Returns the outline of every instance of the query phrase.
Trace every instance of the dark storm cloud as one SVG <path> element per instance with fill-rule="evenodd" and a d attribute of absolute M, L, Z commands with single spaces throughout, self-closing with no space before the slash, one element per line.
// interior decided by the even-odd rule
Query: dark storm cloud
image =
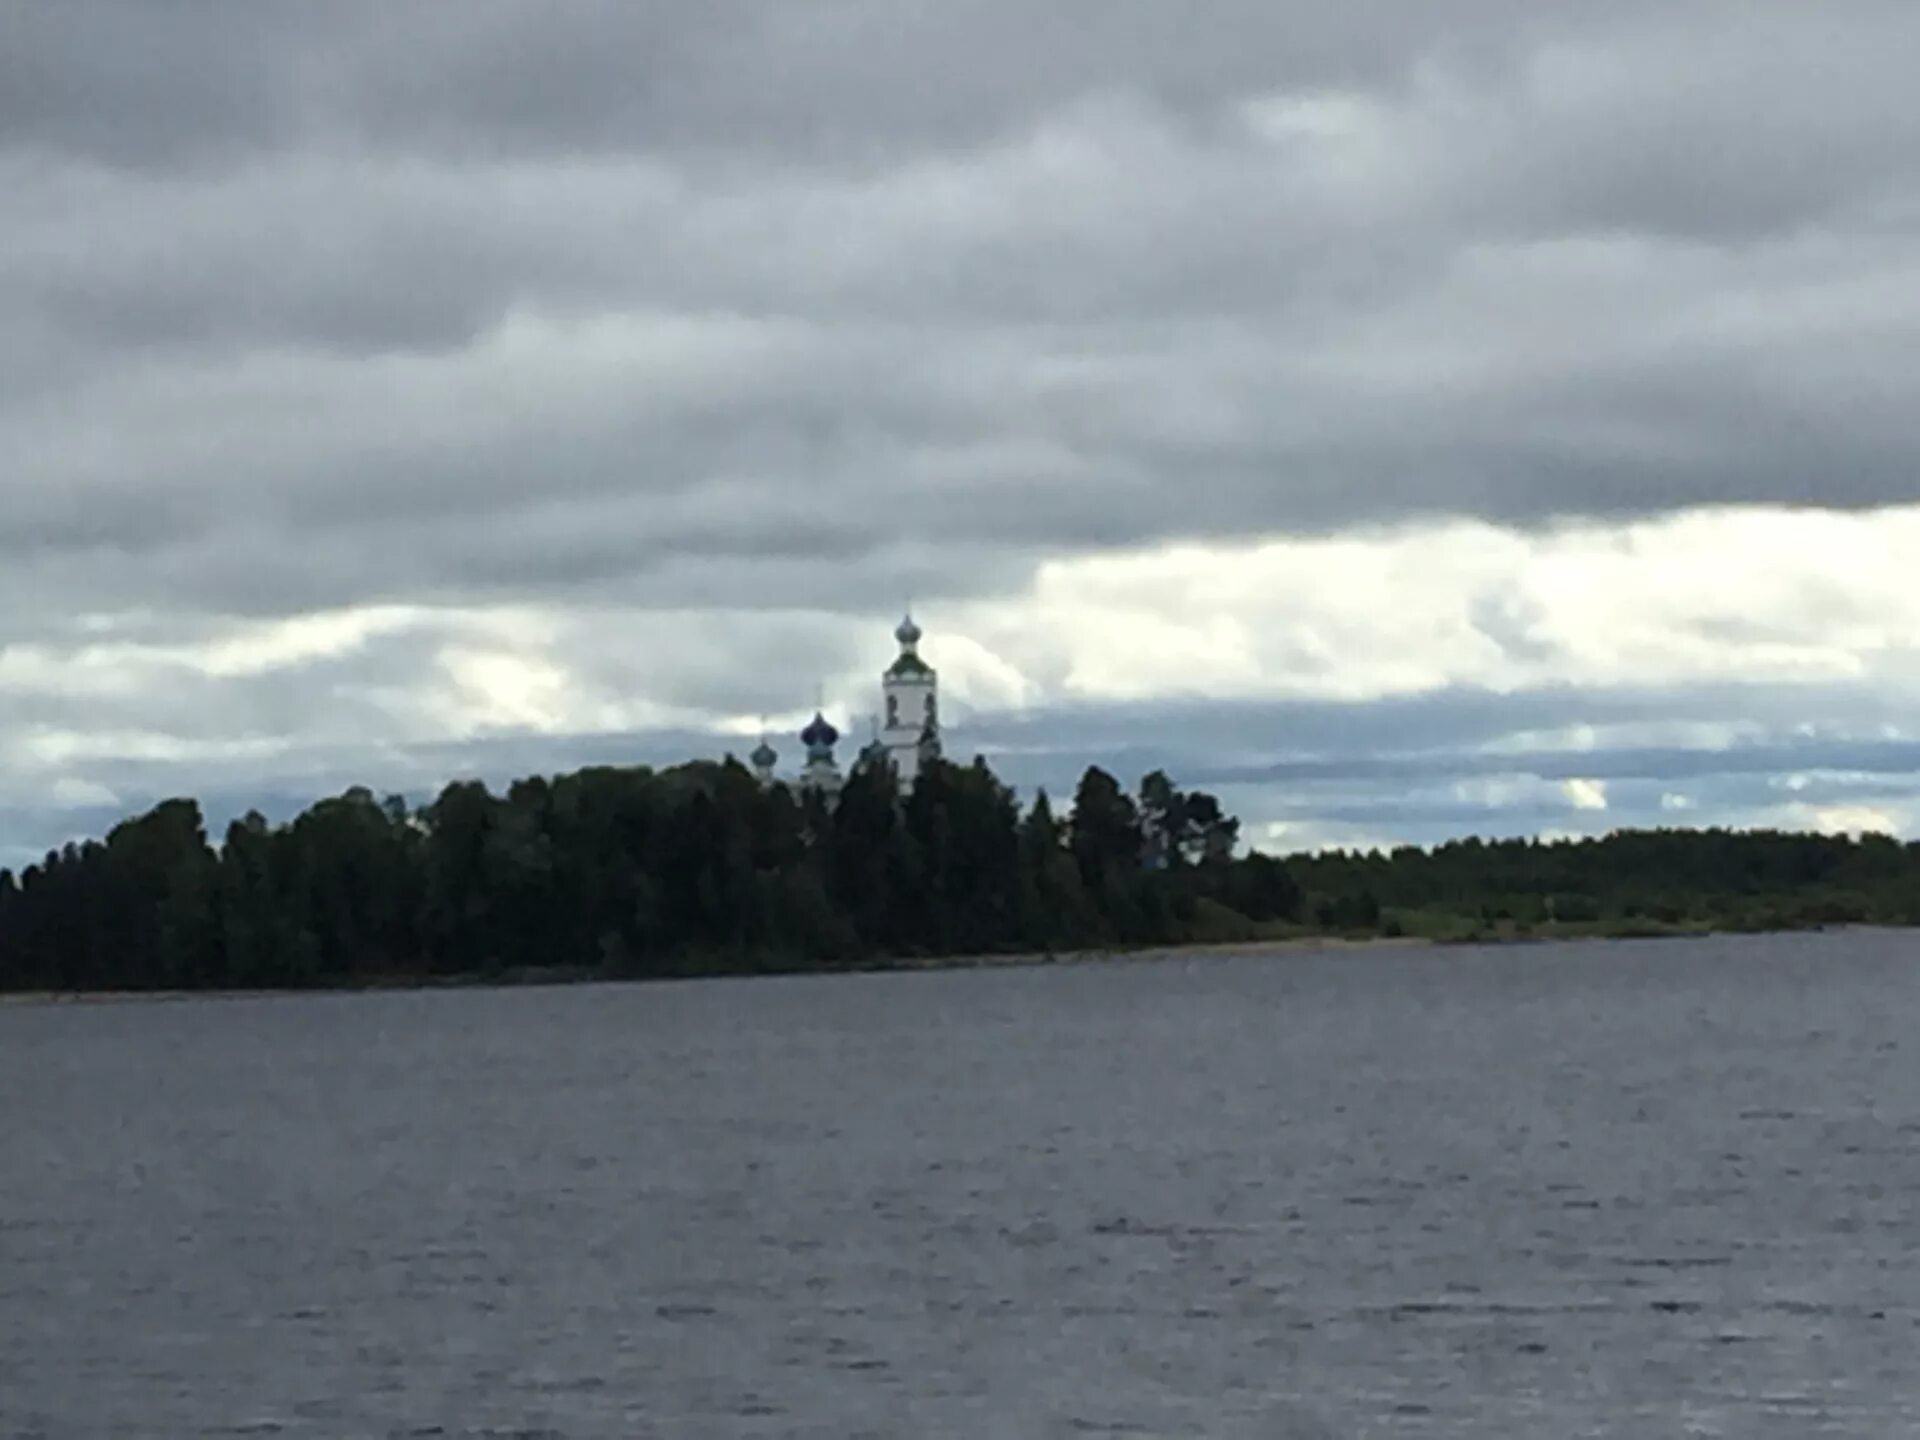
<path fill-rule="evenodd" d="M 1202 117 L 1228 95 L 1294 85 L 1368 85 L 1396 79 L 1433 47 L 1505 49 L 1533 9 L 1525 0 L 1458 0 L 1443 11 L 1380 0 L 1292 9 L 1258 0 L 1218 0 L 1203 17 L 1147 0 L 1042 10 L 1003 0 L 943 6 L 915 0 L 833 0 L 790 6 L 759 0 L 557 0 L 468 0 L 457 8 L 382 0 L 340 0 L 321 8 L 260 6 L 249 0 L 80 0 L 57 6 L 24 7 L 9 17 L 0 122 L 48 147 L 129 166 L 178 163 L 315 134 L 377 146 L 541 155 L 650 148 L 812 155 L 840 164 L 916 149 L 983 143 L 1033 122 L 1073 95 L 1130 91 Z M 1644 3 L 1613 7 L 1621 15 L 1655 8 Z"/>
<path fill-rule="evenodd" d="M 1903 67 L 1920 30 L 1912 8 L 1622 4 L 1591 10 L 1498 0 L 1440 6 L 1113 3 L 1048 11 L 1008 3 L 260 5 L 68 2 L 10 9 L 0 59 L 0 166 L 9 243 L 0 256 L 1 552 L 45 571 L 17 584 L 217 611 L 286 612 L 380 595 L 536 594 L 586 578 L 616 583 L 703 555 L 779 605 L 783 561 L 812 558 L 854 568 L 902 541 L 1037 552 L 1468 513 L 1525 522 L 1731 500 L 1865 506 L 1914 494 L 1918 112 Z M 946 576 L 953 591 L 998 578 L 992 566 Z"/>

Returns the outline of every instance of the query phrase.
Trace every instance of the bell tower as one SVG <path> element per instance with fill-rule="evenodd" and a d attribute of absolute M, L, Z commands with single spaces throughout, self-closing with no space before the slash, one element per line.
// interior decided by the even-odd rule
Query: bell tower
<path fill-rule="evenodd" d="M 903 786 L 910 786 L 918 775 L 923 756 L 938 753 L 939 722 L 936 672 L 920 656 L 917 649 L 923 633 L 909 613 L 894 632 L 901 652 L 882 677 L 883 714 L 880 738 Z"/>

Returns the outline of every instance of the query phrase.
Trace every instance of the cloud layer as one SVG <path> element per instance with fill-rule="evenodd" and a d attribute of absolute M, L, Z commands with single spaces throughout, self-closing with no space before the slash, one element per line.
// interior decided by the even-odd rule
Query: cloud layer
<path fill-rule="evenodd" d="M 410 4 L 69 3 L 11 15 L 0 73 L 0 769 L 13 845 L 36 845 L 159 788 L 290 794 L 376 771 L 421 784 L 462 766 L 700 748 L 831 686 L 860 705 L 887 615 L 911 594 L 940 625 L 941 663 L 982 744 L 1021 745 L 1053 783 L 1098 742 L 1209 704 L 1242 728 L 1152 742 L 1250 789 L 1245 807 L 1305 839 L 1600 824 L 1641 817 L 1915 820 L 1905 782 L 1858 782 L 1783 745 L 1903 745 L 1912 695 L 1920 352 L 1920 121 L 1906 72 L 1920 15 L 1889 0 L 1833 12 L 1787 3 L 1542 7 L 1524 0 L 1326 6 L 1223 0 L 1204 19 L 1146 0 L 1039 13 L 1010 2 Z M 1588 750 L 1754 746 L 1773 766 L 1694 786 L 1588 768 L 1492 784 L 1476 745 L 1565 750 L 1546 730 L 1586 726 Z M 1554 726 L 1321 752 L 1268 723 L 1333 712 L 1349 737 L 1392 715 L 1443 717 L 1478 697 L 1553 697 Z M 1248 767 L 1344 764 L 1281 798 Z M 1431 794 L 1378 770 L 1382 754 L 1417 757 Z M 1646 733 L 1607 729 L 1626 696 Z"/>

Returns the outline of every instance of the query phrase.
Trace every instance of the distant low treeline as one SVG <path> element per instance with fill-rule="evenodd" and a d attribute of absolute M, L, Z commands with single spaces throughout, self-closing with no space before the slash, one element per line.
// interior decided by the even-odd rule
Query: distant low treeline
<path fill-rule="evenodd" d="M 601 768 L 516 782 L 501 796 L 472 781 L 454 783 L 422 809 L 356 788 L 277 826 L 249 814 L 212 846 L 197 803 L 174 799 L 114 828 L 104 841 L 70 845 L 16 875 L 0 870 L 0 989 L 74 991 L 326 986 L 534 974 L 633 977 L 827 968 L 946 956 L 1257 939 L 1320 932 L 1460 938 L 1920 922 L 1920 847 L 1886 839 L 1711 831 L 1632 832 L 1583 842 L 1458 842 L 1437 848 L 1276 858 L 1239 849 L 1239 824 L 1206 792 L 1184 791 L 1157 771 L 1130 792 L 1100 768 L 1087 770 L 1065 816 L 1041 792 L 1025 810 L 986 765 L 932 762 L 904 795 L 885 763 L 856 765 L 836 805 L 756 778 L 732 761 L 666 768 Z"/>

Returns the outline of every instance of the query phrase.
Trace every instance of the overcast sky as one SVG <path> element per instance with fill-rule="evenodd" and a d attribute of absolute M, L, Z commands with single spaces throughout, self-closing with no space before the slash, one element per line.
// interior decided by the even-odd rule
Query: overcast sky
<path fill-rule="evenodd" d="M 1920 12 L 1911 0 L 1613 0 L 1601 6 L 1518 0 L 1116 0 L 1036 6 L 1023 0 L 326 0 L 21 0 L 0 11 L 0 861 L 18 859 L 172 792 L 284 810 L 357 781 L 429 795 L 445 779 L 746 749 L 762 715 L 791 732 L 823 685 L 831 713 L 864 729 L 901 604 L 913 597 L 962 758 L 981 749 L 1021 785 L 1067 786 L 1089 761 L 1217 787 L 1272 848 L 1685 822 L 1920 829 L 1920 108 L 1911 83 Z"/>

